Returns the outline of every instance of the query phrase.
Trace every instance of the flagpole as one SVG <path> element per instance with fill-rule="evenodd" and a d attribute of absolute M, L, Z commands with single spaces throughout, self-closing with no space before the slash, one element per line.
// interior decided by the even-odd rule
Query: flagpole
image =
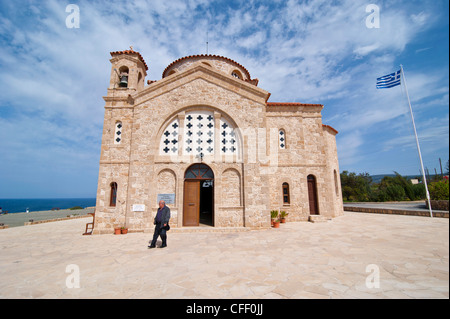
<path fill-rule="evenodd" d="M 410 100 L 407 88 L 406 79 L 404 73 L 403 67 L 404 66 L 400 65 L 401 69 L 401 74 L 403 78 L 403 82 L 405 87 L 406 94 L 410 110 L 411 117 L 413 125 L 416 141 L 419 156 L 421 167 L 424 183 L 426 191 L 426 196 L 428 201 L 428 205 L 430 214 L 430 217 L 433 217 L 430 198 L 424 169 L 423 164 L 420 148 L 418 137 L 417 133 L 413 114 Z"/>

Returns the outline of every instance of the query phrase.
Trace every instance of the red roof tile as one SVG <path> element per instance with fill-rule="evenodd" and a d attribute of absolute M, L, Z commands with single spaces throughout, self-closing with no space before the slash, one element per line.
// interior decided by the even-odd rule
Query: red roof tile
<path fill-rule="evenodd" d="M 332 127 L 328 125 L 323 124 L 321 125 L 325 128 L 329 128 L 331 130 L 336 134 L 338 134 L 338 131 Z"/>
<path fill-rule="evenodd" d="M 319 107 L 323 107 L 323 105 L 321 104 L 307 104 L 303 103 L 285 102 L 266 102 L 267 106 L 304 106 Z"/>
<path fill-rule="evenodd" d="M 132 50 L 126 50 L 124 51 L 118 51 L 110 52 L 111 56 L 124 54 L 129 55 L 137 55 L 140 60 L 144 65 L 147 71 L 148 69 L 148 67 L 145 61 L 140 53 L 136 51 Z"/>

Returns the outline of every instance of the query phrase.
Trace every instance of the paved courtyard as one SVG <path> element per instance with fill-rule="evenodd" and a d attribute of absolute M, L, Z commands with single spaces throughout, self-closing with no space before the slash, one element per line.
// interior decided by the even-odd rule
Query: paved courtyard
<path fill-rule="evenodd" d="M 226 233 L 168 232 L 168 248 L 148 250 L 146 246 L 152 234 L 134 233 L 118 235 L 81 236 L 90 218 L 55 222 L 0 230 L 0 298 L 266 298 L 449 298 L 449 220 L 441 218 L 368 214 L 345 212 L 344 216 L 322 223 L 297 222 L 284 224 L 278 229 Z"/>

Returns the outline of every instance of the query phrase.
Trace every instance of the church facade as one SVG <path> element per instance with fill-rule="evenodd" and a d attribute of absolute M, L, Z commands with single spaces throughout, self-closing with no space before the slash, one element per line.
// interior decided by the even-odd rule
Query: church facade
<path fill-rule="evenodd" d="M 332 218 L 343 214 L 343 207 L 335 136 L 338 131 L 322 123 L 321 114 L 324 105 L 314 104 L 268 102 L 270 93 L 258 86 L 258 79 L 252 79 L 247 68 L 228 58 L 214 55 L 199 55 L 183 57 L 171 63 L 164 71 L 160 80 L 144 82 L 149 68 L 140 53 L 132 50 L 111 52 L 111 77 L 105 100 L 105 109 L 97 194 L 94 234 L 112 233 L 114 227 L 128 227 L 130 232 L 152 232 L 159 200 L 164 200 L 171 210 L 171 227 L 237 227 L 270 228 L 270 210 L 285 210 L 289 221 L 306 221 L 315 217 Z"/>

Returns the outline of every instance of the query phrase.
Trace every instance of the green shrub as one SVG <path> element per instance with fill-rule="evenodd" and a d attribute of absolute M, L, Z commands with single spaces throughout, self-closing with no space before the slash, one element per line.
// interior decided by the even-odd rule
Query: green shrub
<path fill-rule="evenodd" d="M 426 194 L 425 185 L 423 184 L 416 184 L 412 186 L 414 194 L 414 200 L 419 200 L 424 199 L 426 198 Z"/>
<path fill-rule="evenodd" d="M 371 192 L 371 194 L 370 201 L 375 202 L 384 202 L 389 200 L 389 196 L 387 194 L 385 189 L 381 189 L 377 187 L 374 187 Z"/>
<path fill-rule="evenodd" d="M 387 194 L 390 200 L 397 201 L 401 201 L 405 199 L 406 195 L 404 188 L 402 186 L 393 184 L 395 185 L 391 185 L 387 186 L 386 190 L 386 194 Z"/>
<path fill-rule="evenodd" d="M 75 206 L 71 208 L 68 209 L 71 210 L 78 210 L 83 209 L 83 208 L 79 206 Z"/>
<path fill-rule="evenodd" d="M 449 183 L 445 181 L 438 181 L 440 182 L 436 182 L 430 183 L 429 187 L 428 187 L 430 195 L 430 199 L 433 200 L 449 200 Z"/>

